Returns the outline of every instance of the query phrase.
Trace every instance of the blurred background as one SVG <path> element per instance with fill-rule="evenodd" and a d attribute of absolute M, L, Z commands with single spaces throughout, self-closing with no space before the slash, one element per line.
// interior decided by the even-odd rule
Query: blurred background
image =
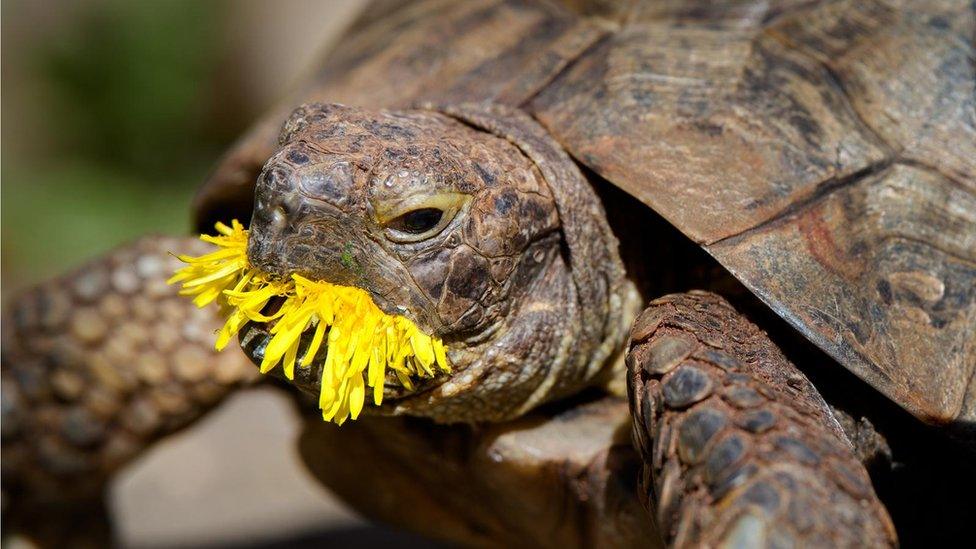
<path fill-rule="evenodd" d="M 150 1 L 100 0 L 5 0 L 2 4 L 2 270 L 5 294 L 76 265 L 82 260 L 147 232 L 187 232 L 189 198 L 222 150 L 295 82 L 352 20 L 364 3 L 358 0 L 212 1 L 178 0 Z"/>
<path fill-rule="evenodd" d="M 131 1 L 127 0 L 4 0 L 2 7 L 2 185 L 2 296 L 5 301 L 23 287 L 77 266 L 87 259 L 145 233 L 187 233 L 190 197 L 218 156 L 249 124 L 300 79 L 302 74 L 334 43 L 364 5 L 360 0 Z M 112 487 L 111 504 L 122 544 L 133 547 L 221 545 L 314 544 L 327 540 L 345 546 L 378 545 L 403 535 L 368 526 L 321 488 L 302 468 L 294 446 L 299 424 L 286 396 L 267 390 L 250 391 L 230 400 L 210 418 L 156 447 L 127 470 Z"/>

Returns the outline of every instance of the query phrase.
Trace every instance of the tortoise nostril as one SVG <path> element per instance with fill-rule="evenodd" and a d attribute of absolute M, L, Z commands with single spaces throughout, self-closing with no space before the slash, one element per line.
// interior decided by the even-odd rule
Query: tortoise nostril
<path fill-rule="evenodd" d="M 301 165 L 309 162 L 309 156 L 303 152 L 298 150 L 291 150 L 287 155 L 287 159 L 294 164 Z"/>

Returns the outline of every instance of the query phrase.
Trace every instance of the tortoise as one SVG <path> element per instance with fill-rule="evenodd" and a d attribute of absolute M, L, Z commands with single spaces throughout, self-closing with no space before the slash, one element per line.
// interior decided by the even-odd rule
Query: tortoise
<path fill-rule="evenodd" d="M 217 221 L 250 220 L 247 260 L 272 276 L 296 274 L 365 290 L 384 313 L 401 314 L 444 342 L 452 370 L 409 384 L 386 376 L 380 406 L 366 405 L 366 418 L 339 428 L 320 420 L 313 401 L 299 398 L 310 415 L 299 445 L 310 472 L 364 513 L 446 540 L 474 545 L 675 546 L 887 546 L 897 544 L 895 529 L 865 469 L 890 450 L 863 410 L 881 407 L 948 461 L 974 447 L 976 397 L 976 124 L 972 5 L 963 1 L 901 2 L 806 1 L 756 2 L 428 0 L 373 3 L 302 87 L 258 123 L 226 153 L 194 199 L 194 224 L 205 232 Z M 200 253 L 207 247 L 189 238 L 148 237 L 18 297 L 5 312 L 3 356 L 3 469 L 8 523 L 56 544 L 83 534 L 105 534 L 99 496 L 109 476 L 153 442 L 195 420 L 236 389 L 263 379 L 250 364 L 262 362 L 274 322 L 245 324 L 238 349 L 215 354 L 212 334 L 224 321 L 211 308 L 197 309 L 166 283 L 175 261 L 167 252 Z M 295 371 L 296 394 L 319 395 L 323 364 Z M 829 405 L 806 375 L 828 381 L 818 388 L 861 413 Z"/>

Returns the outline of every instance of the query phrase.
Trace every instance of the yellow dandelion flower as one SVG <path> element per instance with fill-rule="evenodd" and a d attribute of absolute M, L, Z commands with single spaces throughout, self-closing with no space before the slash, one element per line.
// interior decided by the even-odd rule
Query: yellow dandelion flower
<path fill-rule="evenodd" d="M 217 245 L 219 250 L 199 257 L 184 255 L 176 256 L 189 266 L 180 269 L 167 282 L 171 284 L 182 281 L 181 295 L 195 296 L 193 301 L 198 307 L 202 307 L 218 299 L 224 291 L 243 282 L 249 270 L 246 256 L 247 232 L 237 220 L 233 220 L 231 227 L 219 222 L 215 226 L 220 236 L 201 235 L 201 240 Z"/>
<path fill-rule="evenodd" d="M 410 378 L 430 378 L 439 372 L 451 372 L 445 347 L 440 339 L 426 334 L 407 317 L 383 313 L 365 290 L 313 280 L 294 274 L 288 280 L 277 280 L 249 265 L 246 254 L 248 231 L 235 219 L 229 226 L 218 222 L 216 236 L 201 235 L 201 239 L 217 246 L 217 251 L 198 257 L 178 256 L 187 265 L 176 272 L 168 283 L 182 283 L 181 295 L 193 296 L 194 303 L 200 308 L 216 300 L 227 319 L 217 336 L 215 347 L 222 350 L 247 322 L 274 322 L 259 370 L 265 374 L 281 363 L 286 378 L 293 379 L 296 366 L 306 368 L 317 362 L 323 363 L 319 403 L 324 419 L 341 425 L 348 418 L 357 419 L 364 406 L 368 387 L 372 389 L 372 401 L 381 405 L 387 368 L 392 369 L 398 381 L 410 391 L 414 387 Z M 277 311 L 267 316 L 262 312 L 272 298 L 284 298 Z M 301 336 L 311 333 L 310 339 Z"/>

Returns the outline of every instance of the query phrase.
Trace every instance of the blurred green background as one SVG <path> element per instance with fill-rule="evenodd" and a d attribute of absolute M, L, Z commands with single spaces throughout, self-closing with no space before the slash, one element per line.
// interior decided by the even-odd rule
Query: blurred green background
<path fill-rule="evenodd" d="M 2 294 L 7 301 L 25 286 L 65 271 L 117 245 L 148 233 L 186 233 L 189 228 L 189 200 L 223 150 L 322 56 L 364 5 L 359 0 L 2 0 L 2 13 L 2 147 L 0 151 L 0 235 L 2 239 Z M 300 422 L 286 393 L 265 388 L 242 393 L 190 429 L 168 438 L 125 469 L 110 486 L 110 506 L 120 544 L 126 547 L 170 547 L 237 544 L 252 545 L 322 531 L 362 534 L 365 524 L 307 475 L 294 452 Z"/>
<path fill-rule="evenodd" d="M 9 45 L 11 34 L 4 28 L 3 63 L 6 72 L 9 57 L 17 56 L 18 76 L 4 75 L 3 105 L 2 222 L 4 278 L 16 286 L 57 272 L 90 256 L 146 232 L 174 232 L 186 229 L 186 203 L 196 183 L 221 148 L 243 122 L 214 108 L 211 77 L 218 62 L 218 36 L 208 31 L 217 21 L 220 6 L 216 3 L 183 0 L 169 4 L 119 1 L 86 6 L 71 21 L 53 21 L 58 30 Z M 8 9 L 30 9 L 5 2 L 3 20 L 8 23 Z M 33 100 L 28 113 L 15 103 Z"/>
<path fill-rule="evenodd" d="M 188 231 L 190 197 L 222 150 L 295 81 L 326 44 L 355 14 L 357 2 L 169 0 L 165 1 L 95 0 L 49 1 L 5 0 L 2 5 L 2 174 L 2 266 L 4 296 L 27 284 L 57 274 L 121 243 L 147 233 L 178 233 Z"/>

